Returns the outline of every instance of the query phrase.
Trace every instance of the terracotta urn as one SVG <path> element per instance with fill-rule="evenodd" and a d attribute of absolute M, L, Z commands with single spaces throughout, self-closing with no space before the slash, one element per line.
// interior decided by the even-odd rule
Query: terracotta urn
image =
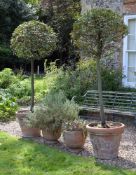
<path fill-rule="evenodd" d="M 64 131 L 63 136 L 64 142 L 67 147 L 75 149 L 83 148 L 85 142 L 86 136 L 85 136 L 83 131 L 81 130 L 76 130 L 78 131 L 74 130 L 76 131 Z"/>
<path fill-rule="evenodd" d="M 27 127 L 24 121 L 24 119 L 26 116 L 30 111 L 31 110 L 26 109 L 23 109 L 19 110 L 16 114 L 16 116 L 20 126 L 22 132 L 22 136 L 25 137 L 40 137 L 40 132 L 41 132 L 39 128 L 31 128 Z"/>
<path fill-rule="evenodd" d="M 57 142 L 61 135 L 61 128 L 57 129 L 54 131 L 54 132 L 48 129 L 42 129 L 42 135 L 45 140 L 53 142 Z"/>
<path fill-rule="evenodd" d="M 121 140 L 122 134 L 124 131 L 125 125 L 121 123 L 110 122 L 112 123 L 112 124 L 110 128 L 106 128 L 98 127 L 97 124 L 93 123 L 86 126 L 87 129 L 90 135 L 90 139 L 93 147 L 94 156 L 99 159 L 114 159 L 118 157 L 118 154 L 120 142 Z"/>

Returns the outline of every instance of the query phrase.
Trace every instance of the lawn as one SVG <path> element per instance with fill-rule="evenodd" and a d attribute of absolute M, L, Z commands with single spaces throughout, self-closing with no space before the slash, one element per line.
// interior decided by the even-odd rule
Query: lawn
<path fill-rule="evenodd" d="M 102 164 L 95 163 L 97 162 L 92 158 L 84 158 L 72 155 L 70 155 L 67 153 L 62 152 L 56 149 L 47 147 L 48 146 L 38 144 L 31 141 L 28 141 L 9 136 L 8 134 L 1 132 L 0 133 L 0 175 L 135 175 L 136 173 L 127 170 L 119 169 L 102 165 Z"/>

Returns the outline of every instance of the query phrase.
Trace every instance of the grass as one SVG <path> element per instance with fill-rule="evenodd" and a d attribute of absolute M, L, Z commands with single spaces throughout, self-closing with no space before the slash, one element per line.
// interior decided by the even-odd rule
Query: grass
<path fill-rule="evenodd" d="M 133 172 L 126 170 L 105 166 L 101 164 L 96 163 L 94 159 L 90 158 L 84 158 L 72 155 L 59 151 L 59 150 L 47 147 L 48 146 L 38 144 L 31 141 L 27 141 L 13 137 L 12 137 L 5 133 L 1 132 L 0 133 L 0 175 L 135 175 L 135 172 Z"/>

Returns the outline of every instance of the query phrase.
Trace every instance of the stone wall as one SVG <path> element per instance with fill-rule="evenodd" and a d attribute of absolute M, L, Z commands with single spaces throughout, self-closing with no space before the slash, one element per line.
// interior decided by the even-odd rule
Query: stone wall
<path fill-rule="evenodd" d="M 136 14 L 136 0 L 81 0 L 82 8 L 82 12 L 84 12 L 92 8 L 99 7 L 106 8 L 110 8 L 115 11 L 118 12 L 123 15 L 130 14 L 130 15 L 132 14 Z"/>
<path fill-rule="evenodd" d="M 89 9 L 97 7 L 107 8 L 111 8 L 111 9 L 120 13 L 124 12 L 123 11 L 123 0 L 81 0 L 82 6 L 82 12 L 84 12 Z"/>

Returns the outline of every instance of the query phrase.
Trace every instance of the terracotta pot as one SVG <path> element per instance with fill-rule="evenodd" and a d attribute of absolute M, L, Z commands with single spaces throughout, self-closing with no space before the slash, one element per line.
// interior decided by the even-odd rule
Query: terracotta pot
<path fill-rule="evenodd" d="M 42 129 L 42 132 L 43 138 L 47 140 L 48 141 L 56 141 L 60 138 L 61 134 L 61 128 L 57 129 L 55 129 L 57 130 L 53 132 L 47 129 Z"/>
<path fill-rule="evenodd" d="M 16 111 L 16 116 L 18 121 L 21 128 L 25 125 L 24 121 L 23 121 L 26 116 L 30 111 L 31 110 L 26 109 L 23 109 L 19 110 L 17 113 Z"/>
<path fill-rule="evenodd" d="M 86 138 L 84 134 L 83 135 L 83 131 L 79 131 L 81 130 L 77 131 L 64 131 L 63 136 L 65 145 L 69 147 L 70 148 L 76 148 L 74 149 L 79 148 L 83 148 L 85 142 L 85 138 Z"/>
<path fill-rule="evenodd" d="M 116 123 L 112 122 L 113 126 L 109 128 L 98 128 L 97 126 L 93 126 L 96 124 L 90 124 L 86 126 L 87 129 L 90 135 L 90 139 L 92 143 L 93 147 L 94 156 L 97 158 L 102 159 L 107 159 L 107 160 L 116 158 L 118 157 L 118 153 L 121 137 L 124 130 L 125 125 L 121 123 Z"/>
<path fill-rule="evenodd" d="M 25 127 L 21 128 L 21 129 L 23 137 L 28 137 L 26 138 L 33 137 L 40 137 L 41 136 L 41 132 L 39 128 L 32 128 Z"/>
<path fill-rule="evenodd" d="M 31 111 L 27 109 L 23 109 L 19 111 L 16 113 L 16 116 L 18 120 L 22 133 L 22 136 L 25 137 L 40 137 L 40 129 L 38 128 L 30 128 L 25 125 L 24 120 L 24 119 L 28 113 L 29 112 Z"/>

